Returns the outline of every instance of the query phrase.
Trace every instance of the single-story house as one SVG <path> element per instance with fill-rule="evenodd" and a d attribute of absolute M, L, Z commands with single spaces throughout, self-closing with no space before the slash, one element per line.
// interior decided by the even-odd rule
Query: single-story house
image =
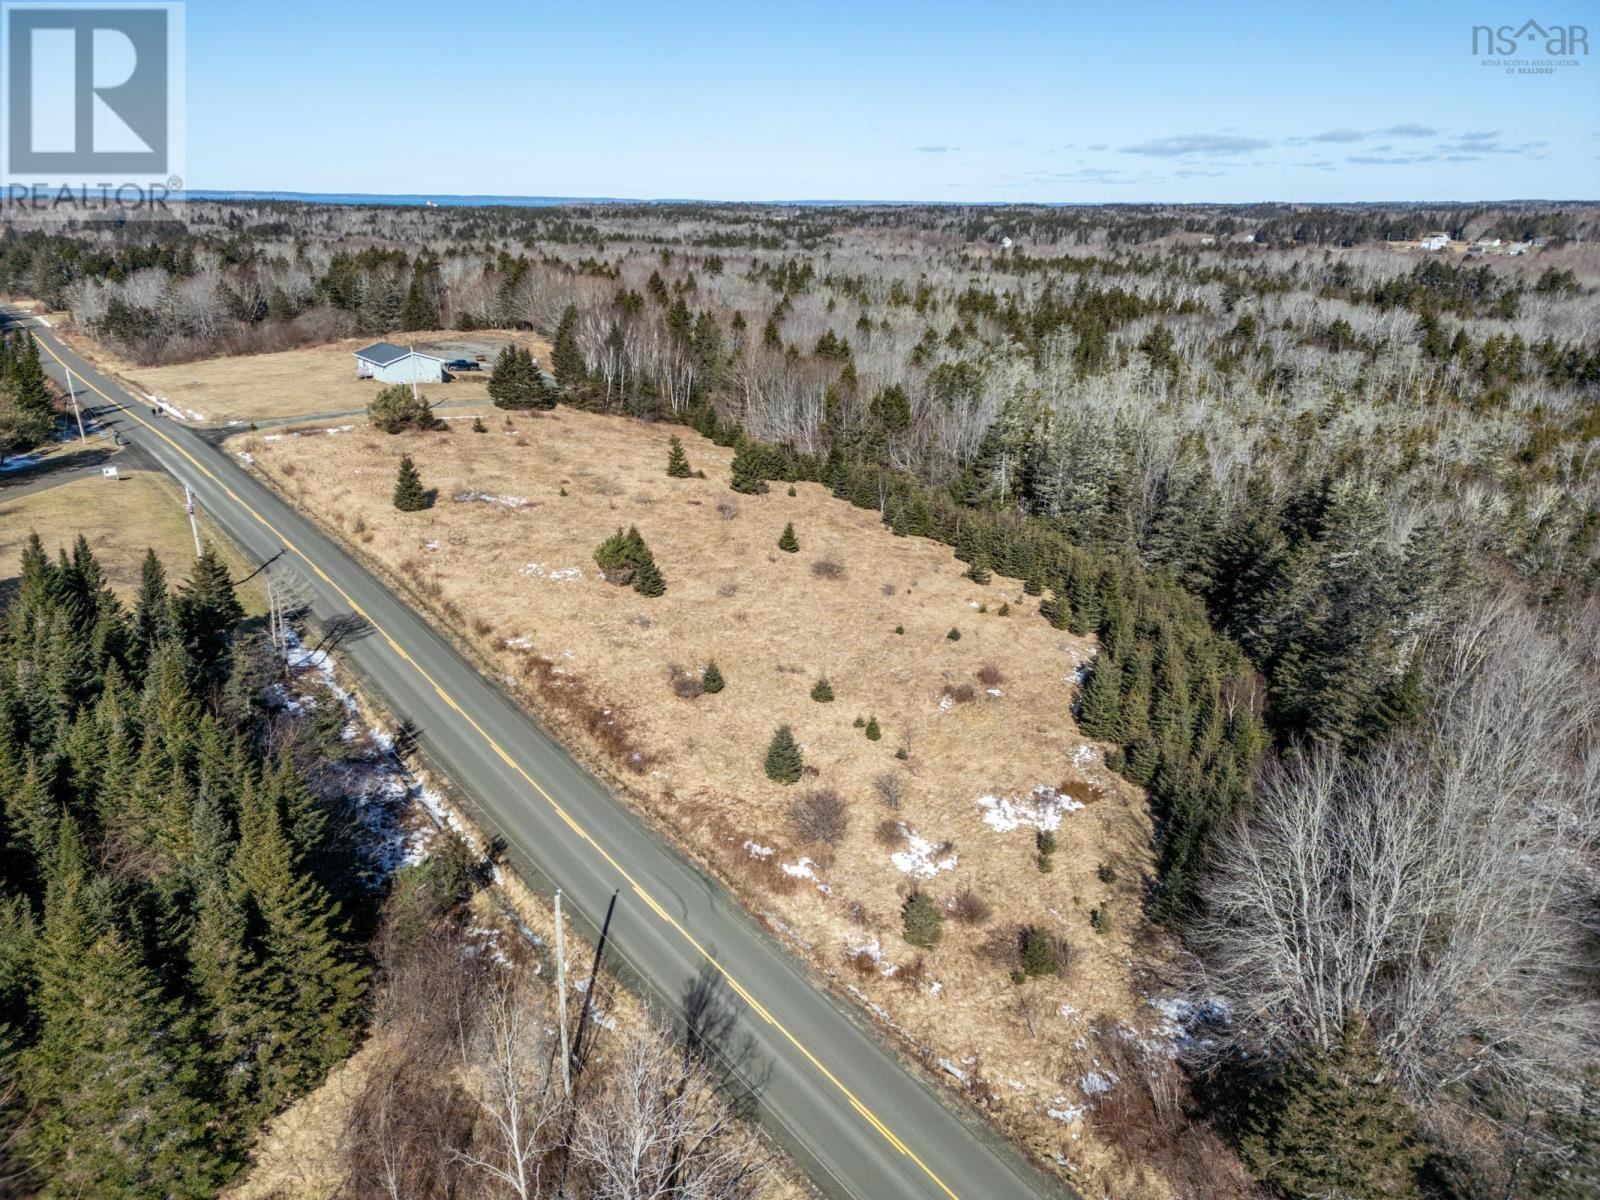
<path fill-rule="evenodd" d="M 1418 243 L 1419 249 L 1426 251 L 1436 251 L 1446 249 L 1451 241 L 1448 232 L 1428 232 Z"/>
<path fill-rule="evenodd" d="M 441 358 L 385 342 L 379 342 L 355 352 L 357 379 L 371 378 L 386 383 L 412 383 L 441 382 L 444 377 L 444 366 Z"/>

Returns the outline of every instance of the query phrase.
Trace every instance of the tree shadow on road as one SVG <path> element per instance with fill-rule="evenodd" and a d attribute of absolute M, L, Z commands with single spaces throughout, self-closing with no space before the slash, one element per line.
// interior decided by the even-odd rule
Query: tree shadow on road
<path fill-rule="evenodd" d="M 682 999 L 683 1039 L 684 1053 L 711 1077 L 739 1117 L 754 1118 L 760 1094 L 771 1077 L 771 1067 L 760 1054 L 753 1035 L 743 1026 L 751 1016 L 748 1007 L 732 993 L 722 975 L 710 963 L 703 964 L 693 982 L 687 988 Z"/>

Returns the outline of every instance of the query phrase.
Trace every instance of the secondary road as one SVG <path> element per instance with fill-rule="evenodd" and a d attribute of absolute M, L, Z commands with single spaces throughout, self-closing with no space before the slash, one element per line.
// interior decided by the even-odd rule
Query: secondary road
<path fill-rule="evenodd" d="M 533 865 L 593 929 L 617 896 L 610 945 L 634 977 L 677 1016 L 710 1005 L 719 1011 L 697 1018 L 753 1097 L 762 1123 L 827 1196 L 859 1200 L 1024 1200 L 1064 1194 L 988 1131 L 953 1111 L 756 924 L 733 898 L 637 818 L 413 609 L 223 451 L 129 394 L 25 315 L 0 309 L 0 318 L 28 324 L 58 379 L 63 365 L 101 402 L 96 419 L 121 431 L 176 479 L 191 486 L 202 508 L 256 562 L 287 557 L 311 580 L 313 614 L 324 622 L 357 617 L 366 632 L 343 641 L 339 653 L 374 687 L 395 715 L 415 723 L 421 747 L 508 841 L 513 861 Z"/>

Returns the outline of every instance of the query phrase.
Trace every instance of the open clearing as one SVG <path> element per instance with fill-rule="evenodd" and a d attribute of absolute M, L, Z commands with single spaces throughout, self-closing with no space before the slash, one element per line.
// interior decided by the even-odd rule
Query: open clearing
<path fill-rule="evenodd" d="M 443 432 L 388 437 L 366 426 L 239 435 L 229 447 L 414 594 L 646 812 L 740 892 L 771 927 L 875 1012 L 921 1058 L 1043 1157 L 1107 1180 L 1126 1179 L 1091 1132 L 1093 1100 L 1130 1045 L 1160 1057 L 1177 1031 L 1143 992 L 1138 892 L 1148 871 L 1149 820 L 1141 796 L 1106 771 L 1100 750 L 1077 735 L 1069 709 L 1094 643 L 1051 628 L 1015 579 L 974 585 L 946 546 L 891 535 L 875 518 L 806 483 L 753 498 L 727 489 L 730 453 L 685 430 L 561 409 L 549 414 L 493 412 L 482 435 L 453 420 Z M 669 585 L 665 597 L 646 599 L 600 579 L 591 554 L 603 536 L 631 524 L 641 529 Z M 1017 925 L 1038 925 L 1070 948 L 1064 972 L 1019 986 L 1012 982 Z M 789 819 L 791 802 L 821 787 L 839 792 L 849 811 L 837 842 L 808 840 Z M 950 913 L 939 948 L 925 954 L 904 943 L 899 910 L 912 887 L 921 887 Z M 767 744 L 779 722 L 793 726 L 808 772 L 795 788 L 771 783 L 761 769 Z M 438 501 L 426 512 L 401 514 L 390 503 L 400 454 L 411 454 Z M 674 685 L 715 659 L 728 682 L 724 692 L 685 699 Z M 706 480 L 666 477 L 668 437 L 677 432 Z M 970 887 L 994 912 L 971 927 L 956 919 L 956 898 Z M 1036 826 L 1054 827 L 1058 846 L 1050 874 L 1037 867 Z M 825 673 L 837 697 L 831 704 L 810 700 L 813 683 Z M 784 554 L 776 541 L 792 520 L 802 548 Z M 873 716 L 883 731 L 875 743 L 854 722 Z M 1091 929 L 1095 909 L 1110 914 L 1108 931 Z"/>
<path fill-rule="evenodd" d="M 221 425 L 363 409 L 384 385 L 375 381 L 356 379 L 353 352 L 380 339 L 423 350 L 436 346 L 442 358 L 468 357 L 472 347 L 491 358 L 481 373 L 465 373 L 449 383 L 422 385 L 431 401 L 486 401 L 488 370 L 499 347 L 512 342 L 529 348 L 548 365 L 548 342 L 534 334 L 497 330 L 478 333 L 433 331 L 347 339 L 317 347 L 247 356 L 232 356 L 162 367 L 141 366 L 122 360 L 81 336 L 66 331 L 69 342 L 121 377 L 140 395 L 156 395 L 198 424 Z"/>
<path fill-rule="evenodd" d="M 114 480 L 95 477 L 78 479 L 12 499 L 0 490 L 0 589 L 8 588 L 17 576 L 21 552 L 30 534 L 37 531 L 47 551 L 53 555 L 59 546 L 69 550 L 80 532 L 85 535 L 106 575 L 108 584 L 124 601 L 131 602 L 137 590 L 145 549 L 153 548 L 166 569 L 171 585 L 187 579 L 194 560 L 193 540 L 181 490 L 163 474 L 133 470 Z M 200 517 L 201 537 L 216 546 L 237 580 L 254 570 L 202 513 Z M 240 589 L 240 599 L 249 614 L 265 612 L 264 592 L 257 586 L 249 583 Z"/>

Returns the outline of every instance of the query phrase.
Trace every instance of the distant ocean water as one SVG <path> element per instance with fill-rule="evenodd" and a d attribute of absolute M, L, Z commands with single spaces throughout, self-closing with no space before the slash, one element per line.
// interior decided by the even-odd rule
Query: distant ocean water
<path fill-rule="evenodd" d="M 439 207 L 545 207 L 580 204 L 627 204 L 650 205 L 695 204 L 743 204 L 773 206 L 925 206 L 951 203 L 936 201 L 896 201 L 809 199 L 750 201 L 721 201 L 691 198 L 561 197 L 541 196 L 335 193 L 309 193 L 305 192 L 191 189 L 182 194 L 189 200 L 249 201 L 275 201 L 307 203 L 361 205 L 421 206 L 431 203 Z M 982 206 L 990 202 L 980 202 L 966 206 Z"/>

